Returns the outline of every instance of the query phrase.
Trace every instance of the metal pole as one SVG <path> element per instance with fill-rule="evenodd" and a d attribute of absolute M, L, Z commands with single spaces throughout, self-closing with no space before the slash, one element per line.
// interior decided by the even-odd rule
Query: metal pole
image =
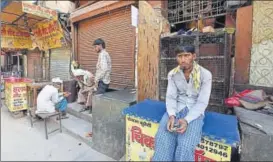
<path fill-rule="evenodd" d="M 20 58 L 18 52 L 17 55 L 17 69 L 19 75 L 20 67 Z"/>
<path fill-rule="evenodd" d="M 2 91 L 1 89 L 0 92 L 0 109 L 2 106 Z M 1 88 L 2 90 L 2 82 L 1 78 L 2 74 L 1 76 L 2 70 L 2 68 L 0 70 L 0 82 Z M 1 21 L 0 24 L 0 32 L 2 28 L 2 21 L 0 20 Z M 2 67 L 1 63 L 2 59 L 1 61 L 1 53 L 0 56 L 0 67 Z M 2 9 L 1 8 L 3 7 L 0 5 L 0 14 L 1 13 L 3 12 L 1 11 Z M 2 4 L 2 1 L 0 0 L 0 4 L 1 4 Z M 0 44 L 0 50 L 1 48 L 1 42 Z M 0 38 L 0 43 L 1 41 L 1 36 Z"/>

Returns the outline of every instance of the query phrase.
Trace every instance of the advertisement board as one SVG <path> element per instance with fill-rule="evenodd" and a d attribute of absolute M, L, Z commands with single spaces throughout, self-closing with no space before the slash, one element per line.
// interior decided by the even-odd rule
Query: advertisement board
<path fill-rule="evenodd" d="M 27 30 L 20 28 L 16 26 L 8 25 L 2 25 L 1 32 L 1 48 L 11 48 L 24 49 L 28 49 L 32 48 L 32 41 L 30 35 L 30 34 Z"/>
<path fill-rule="evenodd" d="M 64 44 L 65 46 L 65 41 L 62 28 L 58 20 L 46 20 L 36 24 L 32 29 L 34 35 L 33 39 L 34 45 L 33 44 L 34 48 L 36 46 L 41 50 L 45 50 L 62 47 Z"/>
<path fill-rule="evenodd" d="M 26 83 L 22 82 L 14 82 L 16 83 L 9 82 L 5 82 L 5 98 L 6 106 L 8 107 L 9 111 L 13 112 L 15 111 L 26 110 L 28 105 L 27 104 L 27 90 Z"/>
<path fill-rule="evenodd" d="M 27 2 L 22 2 L 22 11 L 26 13 L 32 14 L 37 16 L 49 19 L 53 19 L 57 20 L 57 11 L 50 9 L 37 5 Z"/>
<path fill-rule="evenodd" d="M 155 135 L 156 135 L 159 124 L 135 117 L 126 114 L 126 161 L 151 161 L 154 151 Z M 231 161 L 231 146 L 224 143 L 219 142 L 212 140 L 208 137 L 203 136 L 200 144 L 196 147 L 195 154 L 195 161 Z"/>

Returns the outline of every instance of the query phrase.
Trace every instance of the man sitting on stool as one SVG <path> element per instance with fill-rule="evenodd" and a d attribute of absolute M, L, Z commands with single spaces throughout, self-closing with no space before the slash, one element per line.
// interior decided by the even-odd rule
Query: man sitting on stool
<path fill-rule="evenodd" d="M 52 81 L 52 85 L 46 85 L 38 95 L 37 100 L 37 109 L 35 113 L 37 114 L 42 113 L 54 113 L 56 110 L 61 112 L 62 119 L 68 118 L 66 115 L 66 110 L 68 102 L 67 101 L 65 97 L 67 97 L 71 94 L 67 92 L 63 93 L 59 93 L 59 91 L 63 82 L 60 78 L 53 78 Z"/>

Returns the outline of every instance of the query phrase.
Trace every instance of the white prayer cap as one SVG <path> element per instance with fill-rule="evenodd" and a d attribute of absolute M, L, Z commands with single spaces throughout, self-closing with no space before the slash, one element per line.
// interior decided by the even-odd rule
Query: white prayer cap
<path fill-rule="evenodd" d="M 73 74 L 75 75 L 73 76 L 84 76 L 86 73 L 86 71 L 81 69 L 75 69 Z"/>
<path fill-rule="evenodd" d="M 52 82 L 55 83 L 61 83 L 62 85 L 63 81 L 58 77 L 54 78 L 52 78 Z"/>

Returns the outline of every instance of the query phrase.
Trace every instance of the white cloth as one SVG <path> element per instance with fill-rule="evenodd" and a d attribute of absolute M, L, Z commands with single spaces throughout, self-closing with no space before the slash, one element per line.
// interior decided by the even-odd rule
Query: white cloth
<path fill-rule="evenodd" d="M 39 113 L 51 113 L 55 112 L 55 104 L 56 104 L 63 98 L 59 97 L 58 89 L 51 85 L 46 85 L 38 95 L 37 100 L 37 107 L 36 114 Z"/>
<path fill-rule="evenodd" d="M 93 74 L 86 70 L 80 69 L 75 69 L 73 65 L 71 65 L 71 70 L 74 76 L 83 76 L 83 83 L 86 85 L 90 85 L 90 80 L 94 77 Z"/>
<path fill-rule="evenodd" d="M 62 85 L 63 81 L 58 77 L 54 78 L 52 78 L 52 82 L 55 83 L 61 83 Z"/>

